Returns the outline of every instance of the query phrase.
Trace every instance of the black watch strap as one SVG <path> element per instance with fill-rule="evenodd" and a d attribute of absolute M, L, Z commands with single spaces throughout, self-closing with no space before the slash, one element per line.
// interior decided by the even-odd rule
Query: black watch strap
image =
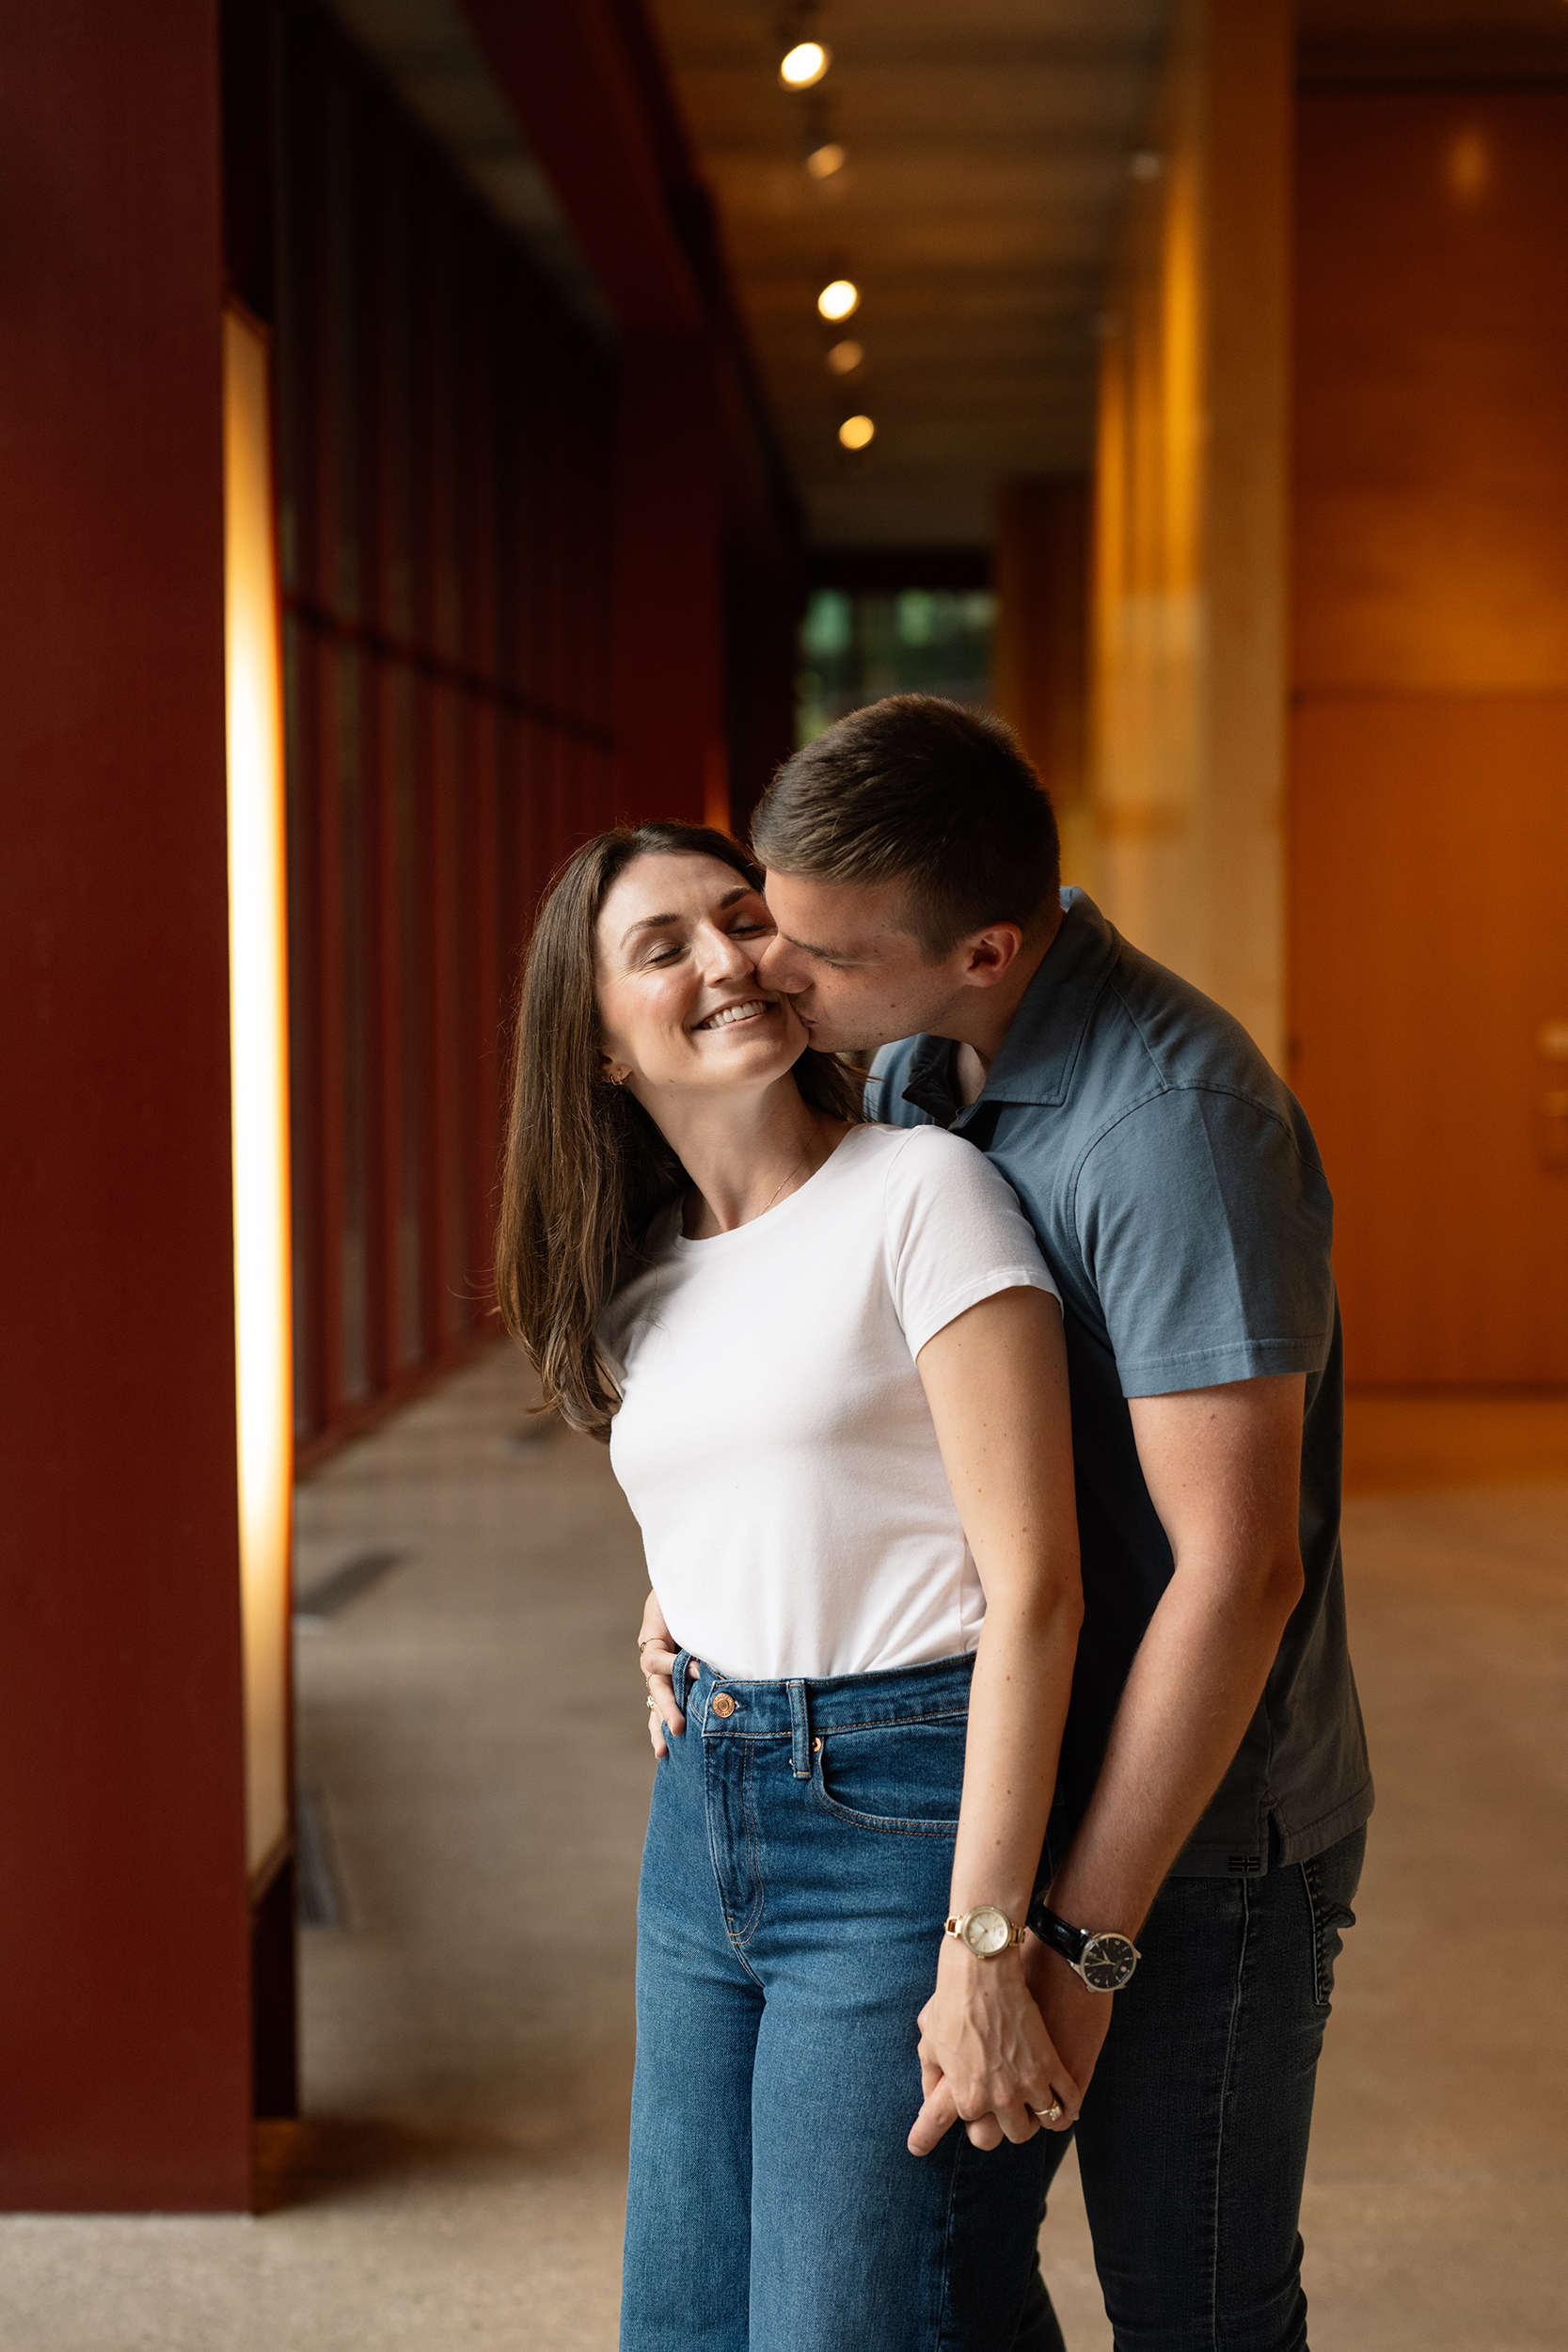
<path fill-rule="evenodd" d="M 1036 1899 L 1027 1914 L 1026 1926 L 1035 1935 L 1064 1958 L 1091 1991 L 1108 1993 L 1119 1992 L 1132 1979 L 1141 1956 L 1131 1939 L 1115 1931 L 1091 1931 L 1071 1925 L 1047 1907 L 1042 1899 Z"/>
<path fill-rule="evenodd" d="M 1073 1926 L 1048 1908 L 1042 1897 L 1036 1897 L 1026 1915 L 1026 1926 L 1037 1938 L 1058 1953 L 1076 1968 L 1080 1963 L 1085 1948 L 1092 1939 L 1090 1931 Z"/>

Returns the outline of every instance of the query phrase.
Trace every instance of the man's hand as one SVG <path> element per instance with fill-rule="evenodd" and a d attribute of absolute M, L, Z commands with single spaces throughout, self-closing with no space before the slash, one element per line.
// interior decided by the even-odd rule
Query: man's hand
<path fill-rule="evenodd" d="M 1026 1983 L 1040 2010 L 1049 2038 L 1076 2083 L 1080 2101 L 1086 2092 L 1112 2018 L 1115 1994 L 1091 1991 L 1060 1955 L 1030 1932 L 1022 1950 Z"/>
<path fill-rule="evenodd" d="M 675 1695 L 672 1677 L 678 1652 L 655 1594 L 650 1590 L 640 1630 L 639 1648 L 640 1663 L 653 1706 L 648 1713 L 648 1732 L 656 1758 L 668 1754 L 666 1732 L 679 1737 L 685 1730 L 685 1715 Z M 699 1672 L 695 1661 L 689 1663 L 689 1680 Z"/>

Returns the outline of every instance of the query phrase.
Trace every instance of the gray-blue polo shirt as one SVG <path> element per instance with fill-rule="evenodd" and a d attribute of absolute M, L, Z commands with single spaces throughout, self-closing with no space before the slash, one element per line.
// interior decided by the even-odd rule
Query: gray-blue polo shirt
<path fill-rule="evenodd" d="M 1140 1469 L 1126 1401 L 1274 1374 L 1306 1374 L 1300 1532 L 1307 1583 L 1240 1751 L 1175 1867 L 1179 1874 L 1259 1873 L 1274 1860 L 1296 1863 L 1322 1851 L 1365 1821 L 1373 1805 L 1364 1731 L 1349 1658 L 1339 1535 L 1343 1401 L 1339 1318 L 1331 1267 L 1332 1198 L 1305 1113 L 1237 1022 L 1195 989 L 1128 945 L 1081 890 L 1063 890 L 1063 926 L 1029 987 L 977 1102 L 964 1108 L 953 1091 L 951 1042 L 923 1036 L 882 1049 L 867 1085 L 867 1114 L 896 1125 L 936 1122 L 974 1140 L 1013 1184 L 1062 1293 L 1067 1331 L 1085 1612 L 1062 1754 L 1052 1844 L 1068 1836 L 1087 1804 L 1127 1672 L 1174 1565 Z"/>

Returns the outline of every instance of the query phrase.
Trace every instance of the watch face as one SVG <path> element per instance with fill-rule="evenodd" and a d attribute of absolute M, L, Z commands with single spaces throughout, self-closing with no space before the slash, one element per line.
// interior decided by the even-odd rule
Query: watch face
<path fill-rule="evenodd" d="M 980 1905 L 967 1915 L 962 1930 L 963 1941 L 977 1957 L 991 1957 L 1006 1948 L 1011 1937 L 1011 1924 L 1004 1913 L 992 1905 Z"/>
<path fill-rule="evenodd" d="M 1083 1951 L 1080 1965 L 1084 1979 L 1092 1989 L 1108 1992 L 1118 1991 L 1129 1981 L 1137 1964 L 1138 1955 L 1135 1947 L 1125 1937 L 1114 1931 L 1090 1937 Z"/>

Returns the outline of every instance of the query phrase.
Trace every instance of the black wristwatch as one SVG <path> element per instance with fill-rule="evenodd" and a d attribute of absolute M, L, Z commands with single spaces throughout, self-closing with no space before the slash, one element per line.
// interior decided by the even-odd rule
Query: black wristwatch
<path fill-rule="evenodd" d="M 1130 1982 L 1141 1955 L 1129 1938 L 1115 1931 L 1093 1932 L 1069 1924 L 1047 1907 L 1042 1899 L 1037 1898 L 1027 1914 L 1026 1926 L 1039 1939 L 1063 1958 L 1090 1990 L 1115 1993 Z"/>

